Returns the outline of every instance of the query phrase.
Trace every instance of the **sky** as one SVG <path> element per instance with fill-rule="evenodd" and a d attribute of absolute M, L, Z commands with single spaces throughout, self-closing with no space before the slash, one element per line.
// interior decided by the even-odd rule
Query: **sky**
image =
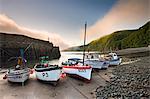
<path fill-rule="evenodd" d="M 150 18 L 149 16 L 150 6 L 149 8 L 150 0 L 0 0 L 0 32 L 4 32 L 16 34 L 21 34 L 40 39 L 44 40 L 48 40 L 48 39 L 61 49 L 65 49 L 72 46 L 82 45 L 83 43 L 84 24 L 87 20 L 87 43 L 102 36 L 107 35 L 115 31 L 127 29 L 133 29 L 138 28 L 148 22 Z"/>

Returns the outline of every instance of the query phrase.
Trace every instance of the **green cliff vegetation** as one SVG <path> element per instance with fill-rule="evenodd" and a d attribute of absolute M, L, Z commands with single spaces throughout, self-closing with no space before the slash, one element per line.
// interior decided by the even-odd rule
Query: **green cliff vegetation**
<path fill-rule="evenodd" d="M 92 50 L 101 50 L 99 51 L 108 50 L 118 50 L 122 49 L 129 48 L 144 47 L 149 45 L 150 43 L 150 30 L 149 25 L 150 27 L 150 22 L 147 23 L 143 26 L 138 29 L 134 30 L 128 30 L 118 31 L 111 34 L 98 39 L 93 41 L 90 43 L 88 45 L 87 49 Z"/>
<path fill-rule="evenodd" d="M 132 30 L 127 30 L 117 31 L 111 34 L 105 36 L 98 39 L 94 40 L 85 46 L 86 50 L 95 51 L 100 51 L 117 50 L 129 48 L 144 47 L 149 45 L 150 43 L 150 22 L 147 22 L 146 24 L 138 29 Z M 79 51 L 83 50 L 83 46 L 76 47 L 77 50 L 75 51 Z"/>

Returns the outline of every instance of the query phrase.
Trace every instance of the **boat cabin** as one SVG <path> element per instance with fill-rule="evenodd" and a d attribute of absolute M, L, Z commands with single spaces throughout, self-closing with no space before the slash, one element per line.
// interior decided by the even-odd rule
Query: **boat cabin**
<path fill-rule="evenodd" d="M 116 53 L 109 53 L 109 56 L 114 60 L 118 59 L 118 57 Z"/>

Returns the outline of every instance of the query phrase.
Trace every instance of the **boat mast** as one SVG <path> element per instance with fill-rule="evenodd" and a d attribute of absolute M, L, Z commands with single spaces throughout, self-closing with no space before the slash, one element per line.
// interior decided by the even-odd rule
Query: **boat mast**
<path fill-rule="evenodd" d="M 84 40 L 83 53 L 83 66 L 84 64 L 85 52 L 85 48 L 86 38 L 86 34 L 87 22 L 85 22 L 85 31 L 84 36 Z"/>

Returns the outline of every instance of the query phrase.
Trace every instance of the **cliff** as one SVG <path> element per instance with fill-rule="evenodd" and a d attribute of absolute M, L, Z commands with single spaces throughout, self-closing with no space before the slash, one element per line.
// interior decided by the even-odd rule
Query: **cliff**
<path fill-rule="evenodd" d="M 93 51 L 104 51 L 115 50 L 119 50 L 129 48 L 130 48 L 147 47 L 150 43 L 150 33 L 149 35 L 150 29 L 150 21 L 148 22 L 144 25 L 138 29 L 131 30 L 127 30 L 117 31 L 113 33 L 97 39 L 92 41 L 88 44 L 85 47 L 86 50 Z M 82 45 L 80 46 L 72 47 L 65 50 L 66 51 L 81 51 L 83 50 L 83 46 Z"/>
<path fill-rule="evenodd" d="M 47 42 L 49 41 L 45 41 L 41 40 L 28 37 L 23 35 L 11 34 L 4 33 L 0 33 L 0 61 L 1 65 L 3 63 L 7 63 L 7 62 L 10 57 L 13 57 L 20 56 L 20 49 L 23 49 L 25 51 L 24 56 L 26 60 L 27 58 L 27 61 L 30 61 L 39 59 L 40 56 L 45 56 L 43 55 L 49 56 L 49 59 L 57 59 L 61 57 L 60 52 L 59 47 L 56 47 L 52 45 L 54 44 Z"/>

